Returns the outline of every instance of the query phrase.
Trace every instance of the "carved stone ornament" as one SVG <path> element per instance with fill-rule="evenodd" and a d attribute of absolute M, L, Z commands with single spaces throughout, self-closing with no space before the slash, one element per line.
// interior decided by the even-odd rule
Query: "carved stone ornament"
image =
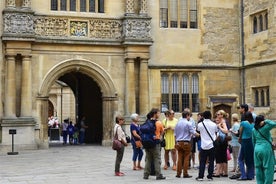
<path fill-rule="evenodd" d="M 15 7 L 15 0 L 6 0 L 6 7 Z"/>
<path fill-rule="evenodd" d="M 135 19 L 126 19 L 124 23 L 124 33 L 125 39 L 134 39 L 139 41 L 140 40 L 146 40 L 150 41 L 151 39 L 150 31 L 151 29 L 151 24 L 150 19 L 139 19 L 133 18 Z"/>
<path fill-rule="evenodd" d="M 122 21 L 118 20 L 114 20 L 96 19 L 92 19 L 94 20 L 90 20 L 90 33 L 89 37 L 99 39 L 121 39 L 122 37 L 122 29 L 123 31 L 122 25 Z"/>
<path fill-rule="evenodd" d="M 70 24 L 70 36 L 86 37 L 88 34 L 88 24 L 87 22 L 75 21 L 71 21 Z"/>
<path fill-rule="evenodd" d="M 34 27 L 36 36 L 43 36 L 41 37 L 47 36 L 51 36 L 51 37 L 55 36 L 62 37 L 66 37 L 69 35 L 67 34 L 68 28 L 68 19 L 63 18 L 49 17 L 35 17 L 34 23 L 35 21 L 35 25 Z"/>
<path fill-rule="evenodd" d="M 22 7 L 29 8 L 31 7 L 31 0 L 23 0 L 23 2 Z"/>
<path fill-rule="evenodd" d="M 9 12 L 4 14 L 4 34 L 32 34 L 34 33 L 33 27 L 34 23 L 33 20 L 33 16 L 32 14 L 16 13 Z M 19 36 L 21 35 L 17 35 Z"/>

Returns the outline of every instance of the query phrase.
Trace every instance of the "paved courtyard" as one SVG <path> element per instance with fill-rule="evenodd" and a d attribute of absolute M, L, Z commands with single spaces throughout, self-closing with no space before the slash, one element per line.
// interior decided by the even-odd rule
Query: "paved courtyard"
<path fill-rule="evenodd" d="M 231 183 L 243 183 L 252 184 L 257 182 L 255 181 L 241 181 L 231 180 L 227 178 L 216 178 L 212 181 L 196 181 L 198 170 L 196 169 L 190 169 L 188 173 L 194 177 L 191 178 L 175 178 L 176 173 L 169 168 L 168 170 L 162 170 L 163 174 L 168 178 L 166 180 L 158 181 L 152 176 L 147 180 L 143 180 L 143 171 L 133 171 L 131 158 L 132 150 L 130 146 L 126 148 L 123 161 L 121 165 L 121 171 L 127 175 L 120 177 L 114 176 L 114 172 L 115 152 L 109 147 L 87 145 L 81 146 L 80 145 L 72 146 L 67 146 L 53 146 L 46 150 L 40 150 L 22 151 L 17 155 L 0 154 L 0 161 L 1 166 L 0 175 L 0 184 L 77 184 L 90 184 L 107 183 L 111 184 L 138 183 L 184 183 L 188 184 L 193 183 L 222 183 L 226 184 Z M 230 162 L 228 167 L 232 168 L 232 162 Z"/>

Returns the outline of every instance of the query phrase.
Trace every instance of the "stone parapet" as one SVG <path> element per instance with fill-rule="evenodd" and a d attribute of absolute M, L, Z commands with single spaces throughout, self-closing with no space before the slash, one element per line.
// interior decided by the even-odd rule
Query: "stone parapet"
<path fill-rule="evenodd" d="M 119 45 L 123 43 L 134 44 L 139 43 L 139 45 L 148 45 L 152 43 L 152 39 L 150 33 L 151 25 L 151 19 L 148 17 L 139 17 L 117 18 L 106 18 L 64 17 L 40 15 L 34 15 L 32 11 L 16 9 L 16 11 L 7 8 L 4 12 L 4 27 L 3 40 L 21 40 L 27 38 L 31 38 L 37 42 L 54 42 L 66 43 L 70 42 L 88 44 L 105 44 L 103 43 Z"/>

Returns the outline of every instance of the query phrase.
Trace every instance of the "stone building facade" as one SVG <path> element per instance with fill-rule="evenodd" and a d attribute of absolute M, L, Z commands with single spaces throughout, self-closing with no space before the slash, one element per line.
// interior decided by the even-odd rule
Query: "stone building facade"
<path fill-rule="evenodd" d="M 106 0 L 86 1 L 76 0 L 74 5 L 68 0 L 6 0 L 0 2 L 1 15 L 0 22 L 2 26 L 0 30 L 2 37 L 0 64 L 1 79 L 0 88 L 1 144 L 2 150 L 8 150 L 11 144 L 9 130 L 16 128 L 15 144 L 17 149 L 30 149 L 45 148 L 49 147 L 47 128 L 48 111 L 54 83 L 58 80 L 67 84 L 75 96 L 75 114 L 76 122 L 85 115 L 88 126 L 86 140 L 90 143 L 99 143 L 103 145 L 110 145 L 114 118 L 118 114 L 122 114 L 127 120 L 131 113 L 136 112 L 144 116 L 152 107 L 171 108 L 179 113 L 187 106 L 195 113 L 208 109 L 214 112 L 219 109 L 224 109 L 230 114 L 236 112 L 240 103 L 251 103 L 256 105 L 255 112 L 267 114 L 271 119 L 275 118 L 275 76 L 274 31 L 274 1 L 270 0 L 241 0 L 198 0 L 194 1 L 170 0 L 153 1 L 149 0 Z"/>

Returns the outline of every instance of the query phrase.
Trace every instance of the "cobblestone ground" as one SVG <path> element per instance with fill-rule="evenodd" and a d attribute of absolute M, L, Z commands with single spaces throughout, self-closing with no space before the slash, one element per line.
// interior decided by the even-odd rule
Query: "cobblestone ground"
<path fill-rule="evenodd" d="M 200 182 L 195 180 L 198 173 L 198 169 L 190 169 L 188 173 L 194 177 L 191 178 L 175 178 L 176 172 L 170 168 L 166 170 L 161 169 L 163 173 L 168 179 L 156 182 L 155 177 L 150 176 L 149 180 L 143 180 L 143 171 L 136 171 L 132 170 L 132 163 L 131 158 L 132 154 L 132 150 L 130 146 L 126 148 L 123 160 L 121 166 L 121 171 L 127 175 L 120 177 L 114 176 L 115 151 L 112 150 L 111 147 L 107 147 L 91 145 L 81 145 L 71 146 L 67 146 L 54 146 L 46 150 L 41 150 L 23 151 L 16 155 L 10 155 L 4 154 L 0 155 L 0 162 L 1 166 L 0 175 L 0 184 L 73 184 L 110 183 L 114 184 L 135 183 L 183 183 L 187 184 L 192 183 L 225 183 L 243 183 L 252 184 L 257 182 L 255 181 L 243 181 L 231 180 L 228 178 L 216 178 L 212 181 L 205 180 Z M 230 160 L 229 165 L 229 171 L 232 167 L 232 163 Z"/>

